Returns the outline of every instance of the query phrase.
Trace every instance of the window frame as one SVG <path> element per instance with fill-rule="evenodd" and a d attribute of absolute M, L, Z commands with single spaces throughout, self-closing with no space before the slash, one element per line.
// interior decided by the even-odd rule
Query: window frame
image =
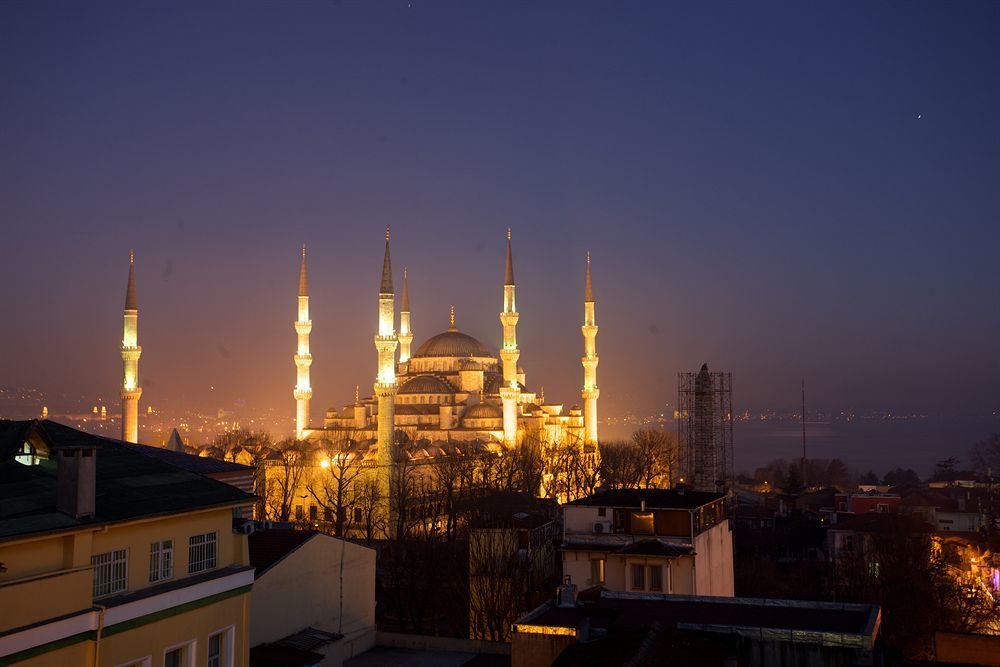
<path fill-rule="evenodd" d="M 645 572 L 646 568 L 645 564 L 637 563 L 630 563 L 630 577 L 629 575 L 630 590 L 635 591 L 646 591 Z M 638 577 L 638 584 L 636 583 Z"/>
<path fill-rule="evenodd" d="M 220 644 L 219 667 L 234 667 L 235 647 L 235 625 L 230 625 L 208 633 L 206 642 L 205 659 L 206 667 L 212 667 L 209 654 L 211 639 L 216 636 L 220 637 Z"/>
<path fill-rule="evenodd" d="M 652 564 L 648 566 L 650 576 L 649 577 L 649 590 L 653 592 L 664 592 L 664 585 L 663 568 L 662 564 Z"/>
<path fill-rule="evenodd" d="M 92 597 L 96 599 L 128 591 L 129 575 L 128 563 L 129 559 L 128 548 L 114 549 L 110 551 L 91 555 L 91 567 L 93 568 Z M 107 567 L 109 573 L 107 585 L 109 587 L 107 591 L 102 588 L 98 591 L 98 573 Z M 122 576 L 119 578 L 115 576 L 115 564 L 123 564 Z M 108 562 L 99 564 L 94 560 L 106 556 L 110 557 Z M 116 581 L 121 584 L 121 588 L 115 588 Z M 119 558 L 115 558 L 119 554 L 123 555 Z"/>
<path fill-rule="evenodd" d="M 175 557 L 174 538 L 167 538 L 150 544 L 150 559 L 149 582 L 154 583 L 172 580 L 174 573 Z M 164 574 L 164 556 L 167 555 L 167 559 L 166 574 Z M 165 543 L 169 543 L 170 547 L 164 548 Z M 154 567 L 156 576 L 154 579 Z"/>
<path fill-rule="evenodd" d="M 218 531 L 208 531 L 210 532 L 190 536 L 189 541 L 188 564 L 188 574 L 195 574 L 215 569 L 218 565 Z M 205 554 L 202 558 L 196 559 L 195 557 L 197 548 L 205 548 Z M 199 544 L 195 544 L 194 541 L 201 537 L 203 541 Z M 210 552 L 210 559 L 208 555 Z"/>
<path fill-rule="evenodd" d="M 174 651 L 183 650 L 182 657 L 181 667 L 194 667 L 195 663 L 195 657 L 197 646 L 197 640 L 193 639 L 163 648 L 161 664 L 166 667 L 166 659 L 168 654 Z"/>

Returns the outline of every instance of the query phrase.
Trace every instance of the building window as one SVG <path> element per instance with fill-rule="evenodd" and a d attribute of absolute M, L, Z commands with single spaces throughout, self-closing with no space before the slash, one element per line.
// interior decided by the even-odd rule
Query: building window
<path fill-rule="evenodd" d="M 662 570 L 662 566 L 659 565 L 649 566 L 650 574 L 650 590 L 655 591 L 663 591 Z"/>
<path fill-rule="evenodd" d="M 227 629 L 208 636 L 207 648 L 206 667 L 229 667 L 233 664 L 232 659 L 232 652 L 230 639 L 231 629 Z"/>
<path fill-rule="evenodd" d="M 189 565 L 188 570 L 190 574 L 208 570 L 216 567 L 217 557 L 217 532 L 211 532 L 205 534 L 197 535 L 190 537 L 189 544 Z"/>
<path fill-rule="evenodd" d="M 355 507 L 354 510 L 354 522 L 359 523 L 363 522 L 363 513 L 361 507 Z"/>
<path fill-rule="evenodd" d="M 92 556 L 91 560 L 93 569 L 93 594 L 95 598 L 125 591 L 127 587 L 127 549 L 124 549 Z"/>
<path fill-rule="evenodd" d="M 163 663 L 164 667 L 193 667 L 194 663 L 193 656 L 194 643 L 192 642 L 184 645 L 168 649 L 164 652 L 164 659 Z"/>
<path fill-rule="evenodd" d="M 889 508 L 887 504 L 880 503 L 878 504 L 877 505 L 877 511 L 880 513 L 888 513 Z"/>
<path fill-rule="evenodd" d="M 318 521 L 318 507 L 315 505 L 310 505 L 309 512 L 310 520 L 314 522 Z"/>
<path fill-rule="evenodd" d="M 601 584 L 605 583 L 605 560 L 603 559 L 595 559 L 591 560 L 591 584 Z"/>
<path fill-rule="evenodd" d="M 607 513 L 607 508 L 605 507 L 599 507 L 598 510 L 598 516 L 602 517 L 606 517 Z"/>
<path fill-rule="evenodd" d="M 295 519 L 300 521 L 304 519 L 304 509 L 303 505 L 295 505 Z"/>
<path fill-rule="evenodd" d="M 329 507 L 324 507 L 324 521 L 327 522 L 332 522 L 332 511 Z"/>
<path fill-rule="evenodd" d="M 15 461 L 24 465 L 38 465 L 39 463 L 44 457 L 40 456 L 34 445 L 28 442 L 24 442 L 19 450 L 15 454 Z"/>
<path fill-rule="evenodd" d="M 854 552 L 854 541 L 852 535 L 846 535 L 844 538 L 844 549 L 849 552 Z"/>
<path fill-rule="evenodd" d="M 645 590 L 645 567 L 642 565 L 633 564 L 631 567 L 632 578 L 632 590 Z"/>
<path fill-rule="evenodd" d="M 846 512 L 847 510 L 847 503 L 842 501 L 838 503 L 838 510 L 842 512 Z"/>
<path fill-rule="evenodd" d="M 173 559 L 173 544 L 172 540 L 165 540 L 151 544 L 150 550 L 150 561 L 149 582 L 155 582 L 172 578 Z"/>

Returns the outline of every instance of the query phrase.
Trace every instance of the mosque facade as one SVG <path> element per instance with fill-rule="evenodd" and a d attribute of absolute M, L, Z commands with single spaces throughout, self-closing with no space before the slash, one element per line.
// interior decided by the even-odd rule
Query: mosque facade
<path fill-rule="evenodd" d="M 508 233 L 503 287 L 503 310 L 499 315 L 503 347 L 494 350 L 458 328 L 453 307 L 448 329 L 427 339 L 412 350 L 414 336 L 410 326 L 410 304 L 405 270 L 400 301 L 398 331 L 388 229 L 378 294 L 378 319 L 374 342 L 376 350 L 376 374 L 372 395 L 364 398 L 356 388 L 353 403 L 327 409 L 321 425 L 309 423 L 311 357 L 309 346 L 310 330 L 306 257 L 303 248 L 295 327 L 298 343 L 294 357 L 297 373 L 295 389 L 297 437 L 306 441 L 334 443 L 368 443 L 364 457 L 385 466 L 392 462 L 392 448 L 402 443 L 433 449 L 446 445 L 463 446 L 512 447 L 526 438 L 553 445 L 574 443 L 591 450 L 598 442 L 596 322 L 589 253 L 587 259 L 584 290 L 581 406 L 546 401 L 544 395 L 527 385 L 524 369 L 518 365 L 520 353 L 515 335 L 518 321 L 510 229 Z"/>

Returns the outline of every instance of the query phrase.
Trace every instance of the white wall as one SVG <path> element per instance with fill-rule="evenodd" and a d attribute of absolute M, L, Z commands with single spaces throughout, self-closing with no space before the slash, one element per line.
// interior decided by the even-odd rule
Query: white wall
<path fill-rule="evenodd" d="M 250 625 L 250 646 L 278 640 L 310 626 L 330 632 L 341 632 L 350 638 L 350 634 L 374 629 L 375 593 L 375 551 L 349 542 L 343 542 L 344 575 L 343 625 L 339 624 L 341 540 L 318 533 L 268 570 L 254 582 L 251 594 Z"/>
<path fill-rule="evenodd" d="M 733 554 L 732 533 L 729 529 L 728 520 L 725 520 L 696 536 L 694 541 L 695 557 L 695 595 L 734 597 Z"/>

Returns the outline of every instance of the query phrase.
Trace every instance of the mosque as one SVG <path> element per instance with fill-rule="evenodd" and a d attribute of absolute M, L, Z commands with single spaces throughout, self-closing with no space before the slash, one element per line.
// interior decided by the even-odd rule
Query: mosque
<path fill-rule="evenodd" d="M 433 450 L 446 444 L 510 448 L 528 436 L 549 444 L 576 443 L 590 450 L 598 442 L 596 325 L 589 252 L 587 256 L 584 297 L 582 410 L 577 404 L 565 410 L 563 404 L 546 402 L 544 395 L 530 389 L 518 361 L 520 354 L 515 333 L 518 321 L 510 232 L 508 228 L 503 290 L 503 311 L 499 314 L 503 345 L 497 351 L 458 329 L 452 307 L 450 328 L 427 339 L 410 353 L 414 336 L 410 326 L 410 307 L 405 269 L 400 303 L 398 332 L 395 325 L 395 298 L 390 253 L 389 232 L 387 228 L 383 263 L 378 295 L 378 321 L 374 342 L 377 352 L 377 371 L 373 397 L 361 397 L 356 389 L 353 403 L 326 411 L 322 426 L 310 424 L 310 368 L 313 361 L 308 342 L 311 329 L 305 247 L 302 252 L 298 297 L 298 318 L 294 325 L 298 341 L 294 357 L 298 379 L 293 393 L 296 403 L 296 436 L 306 441 L 336 443 L 370 443 L 363 457 L 384 465 L 390 463 L 392 447 L 402 442 Z"/>

